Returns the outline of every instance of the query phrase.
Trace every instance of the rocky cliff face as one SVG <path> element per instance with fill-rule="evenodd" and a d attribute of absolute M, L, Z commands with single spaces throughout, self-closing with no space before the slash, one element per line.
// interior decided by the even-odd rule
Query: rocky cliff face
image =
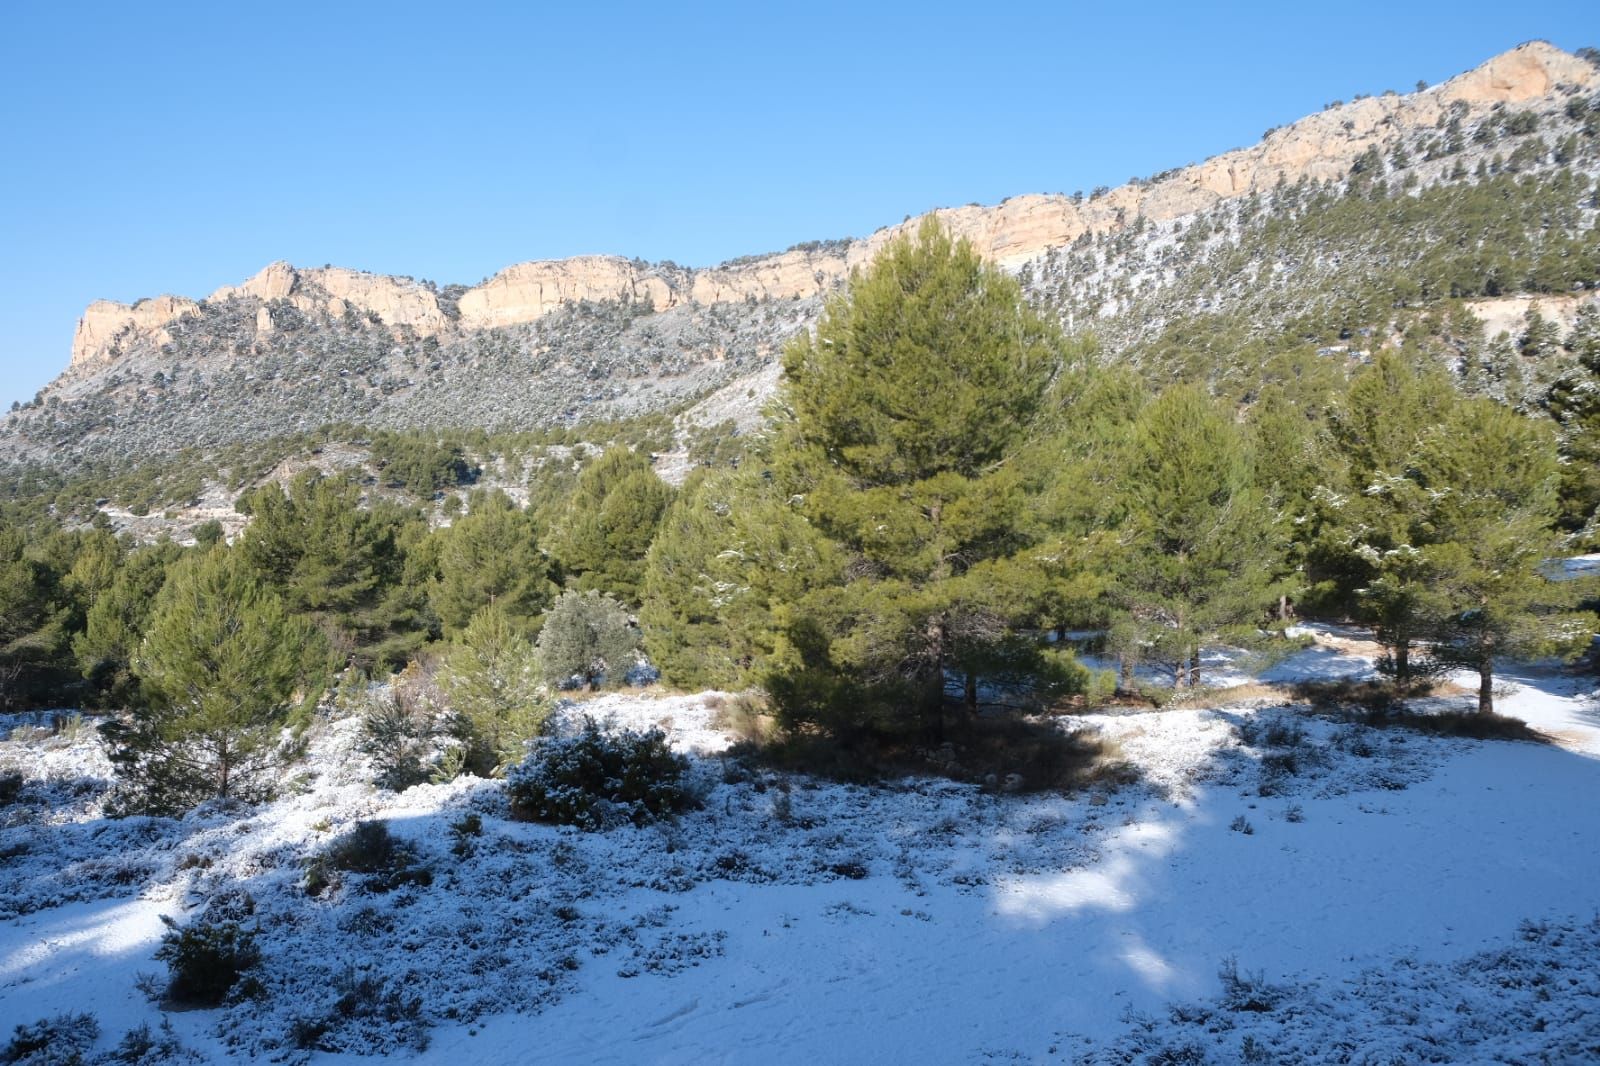
<path fill-rule="evenodd" d="M 1304 179 L 1335 182 L 1348 174 L 1354 161 L 1371 148 L 1386 149 L 1407 130 L 1434 127 L 1448 116 L 1464 117 L 1545 97 L 1559 86 L 1600 90 L 1600 70 L 1542 41 L 1521 46 L 1439 86 L 1406 95 L 1387 94 L 1343 104 L 1270 132 L 1260 143 L 1089 199 L 1040 195 L 1017 196 L 996 206 L 943 209 L 934 212 L 947 226 L 1003 266 L 1015 267 L 1084 236 L 1115 231 L 1141 218 L 1154 224 L 1193 214 L 1222 202 Z M 868 237 L 815 250 L 796 250 L 693 271 L 670 270 L 610 255 L 515 264 L 461 295 L 453 318 L 433 290 L 410 280 L 335 268 L 301 270 L 275 262 L 241 285 L 219 288 L 206 302 L 252 298 L 266 305 L 283 300 L 305 313 L 321 312 L 337 319 L 352 311 L 427 338 L 448 330 L 471 331 L 531 323 L 568 304 L 622 300 L 662 311 L 687 303 L 704 306 L 767 299 L 807 299 L 830 291 L 893 237 L 921 221 L 916 218 Z M 164 296 L 130 305 L 98 300 L 86 310 L 73 341 L 72 368 L 103 368 L 119 350 L 142 338 L 165 345 L 174 323 L 197 312 L 197 302 L 182 297 Z M 270 309 L 256 319 L 263 329 L 273 328 Z"/>
<path fill-rule="evenodd" d="M 1522 329 L 1529 293 L 1542 293 L 1541 314 L 1568 329 L 1599 283 L 1600 71 L 1585 60 L 1534 42 L 1430 90 L 1354 100 L 1269 132 L 1259 144 L 1089 196 L 1034 195 L 934 212 L 946 226 L 1018 276 L 1029 299 L 1073 332 L 1093 331 L 1104 356 L 1170 381 L 1194 361 L 1253 380 L 1268 335 L 1327 352 L 1355 352 L 1402 327 L 1389 313 L 1462 295 L 1487 328 L 1477 346 Z M 338 423 L 371 429 L 530 429 L 686 409 L 685 419 L 749 423 L 775 385 L 775 359 L 785 340 L 814 323 L 827 295 L 918 218 L 861 239 L 812 243 L 697 270 L 605 255 L 516 264 L 471 289 L 335 268 L 299 269 L 281 262 L 199 300 L 167 295 L 129 305 L 97 300 L 80 320 L 69 367 L 39 398 L 0 419 L 0 461 L 109 462 L 279 438 Z M 1500 351 L 1461 350 L 1452 366 L 1491 365 Z"/>

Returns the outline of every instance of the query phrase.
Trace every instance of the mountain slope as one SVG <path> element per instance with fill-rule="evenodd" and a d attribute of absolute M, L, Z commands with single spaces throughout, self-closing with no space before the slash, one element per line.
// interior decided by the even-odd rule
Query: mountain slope
<path fill-rule="evenodd" d="M 1594 250 L 1594 181 L 1600 170 L 1600 71 L 1589 61 L 1533 41 L 1429 90 L 1354 100 L 1268 132 L 1259 144 L 1089 196 L 1027 195 L 997 205 L 937 210 L 946 225 L 1023 279 L 1028 292 L 1075 330 L 1096 332 L 1110 358 L 1128 358 L 1166 374 L 1191 373 L 1194 350 L 1245 351 L 1251 342 L 1286 331 L 1308 345 L 1389 329 L 1382 307 L 1524 291 L 1564 292 L 1600 281 Z M 11 457 L 26 460 L 126 458 L 270 437 L 340 421 L 376 427 L 525 429 L 669 409 L 748 376 L 767 386 L 782 341 L 815 320 L 823 298 L 913 219 L 860 240 L 820 242 L 702 269 L 600 256 L 513 265 L 474 288 L 279 263 L 201 300 L 167 295 L 128 306 L 100 300 L 80 320 L 68 371 L 0 426 Z M 1493 232 L 1460 208 L 1468 189 L 1515 206 Z M 1436 283 L 1410 294 L 1395 286 L 1420 268 Z M 1459 256 L 1436 263 L 1441 245 L 1458 246 Z M 1477 262 L 1510 244 L 1502 263 Z"/>

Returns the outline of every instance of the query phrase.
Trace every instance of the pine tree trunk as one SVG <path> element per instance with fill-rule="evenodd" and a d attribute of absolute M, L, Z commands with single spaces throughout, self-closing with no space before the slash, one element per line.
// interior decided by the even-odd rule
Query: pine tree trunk
<path fill-rule="evenodd" d="M 1409 682 L 1410 678 L 1409 649 L 1410 641 L 1403 637 L 1397 640 L 1394 650 L 1394 664 L 1396 681 L 1403 684 Z"/>
<path fill-rule="evenodd" d="M 1480 659 L 1479 667 L 1480 681 L 1478 700 L 1478 714 L 1483 715 L 1493 714 L 1493 664 L 1491 655 L 1484 653 Z"/>
<path fill-rule="evenodd" d="M 1119 654 L 1118 687 L 1121 692 L 1131 692 L 1133 688 L 1133 663 L 1130 655 L 1124 652 Z"/>
<path fill-rule="evenodd" d="M 965 678 L 964 701 L 965 708 L 969 716 L 976 716 L 978 708 L 978 677 L 975 671 L 968 670 Z"/>
<path fill-rule="evenodd" d="M 1198 688 L 1201 683 L 1201 671 L 1199 647 L 1195 646 L 1190 650 L 1189 669 L 1189 683 L 1191 688 Z"/>
<path fill-rule="evenodd" d="M 923 691 L 921 697 L 921 707 L 922 727 L 925 734 L 933 739 L 942 740 L 944 735 L 944 715 L 943 711 L 944 693 L 944 681 L 942 666 L 933 671 L 927 678 L 923 679 Z"/>
<path fill-rule="evenodd" d="M 218 745 L 218 761 L 220 774 L 219 787 L 219 796 L 225 799 L 229 797 L 230 779 L 230 761 L 227 740 L 223 737 Z"/>

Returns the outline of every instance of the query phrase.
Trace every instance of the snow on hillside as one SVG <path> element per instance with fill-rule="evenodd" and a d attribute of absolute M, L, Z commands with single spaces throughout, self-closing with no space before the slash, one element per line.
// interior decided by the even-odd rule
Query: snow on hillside
<path fill-rule="evenodd" d="M 66 1013 L 92 1011 L 103 1056 L 133 1027 L 171 1022 L 170 1043 L 142 1060 L 354 1062 L 373 1053 L 416 1063 L 505 1062 L 1573 1062 L 1600 1059 L 1600 715 L 1588 681 L 1545 666 L 1511 672 L 1502 706 L 1559 743 L 1454 740 L 1364 726 L 1258 695 L 1199 709 L 1083 716 L 1079 724 L 1117 742 L 1139 781 L 1073 796 L 996 794 L 928 778 L 872 789 L 780 775 L 729 759 L 708 695 L 607 695 L 580 708 L 624 726 L 662 725 L 693 763 L 704 806 L 671 824 L 593 834 L 509 821 L 499 784 L 468 779 L 391 794 L 371 788 L 352 719 L 323 721 L 277 802 L 255 809 L 209 806 L 181 820 L 101 817 L 110 771 L 88 727 L 53 735 L 10 718 L 0 768 L 24 776 L 18 796 L 0 811 L 0 1029 Z M 257 994 L 211 1011 L 162 1012 L 136 985 L 156 974 L 162 915 L 258 925 L 264 957 Z M 384 819 L 431 877 L 388 886 L 353 873 L 314 897 L 305 890 L 308 861 L 362 819 Z M 1312 646 L 1246 680 L 1361 676 L 1372 668 L 1361 633 L 1321 627 Z"/>

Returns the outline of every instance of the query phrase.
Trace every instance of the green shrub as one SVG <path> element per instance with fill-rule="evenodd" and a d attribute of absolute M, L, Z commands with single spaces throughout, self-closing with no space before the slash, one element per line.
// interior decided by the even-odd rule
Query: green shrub
<path fill-rule="evenodd" d="M 689 766 L 686 758 L 671 751 L 664 733 L 657 729 L 607 734 L 593 719 L 586 719 L 577 736 L 547 740 L 529 758 L 507 774 L 512 816 L 521 820 L 553 822 L 595 831 L 624 820 L 641 826 L 690 807 L 695 801 L 682 780 Z"/>
<path fill-rule="evenodd" d="M 176 1002 L 218 1006 L 238 983 L 242 975 L 260 962 L 260 952 L 255 942 L 256 932 L 245 929 L 236 922 L 198 923 L 179 929 L 175 921 L 163 914 L 162 919 L 168 930 L 155 957 L 167 964 L 169 971 L 168 997 Z"/>

